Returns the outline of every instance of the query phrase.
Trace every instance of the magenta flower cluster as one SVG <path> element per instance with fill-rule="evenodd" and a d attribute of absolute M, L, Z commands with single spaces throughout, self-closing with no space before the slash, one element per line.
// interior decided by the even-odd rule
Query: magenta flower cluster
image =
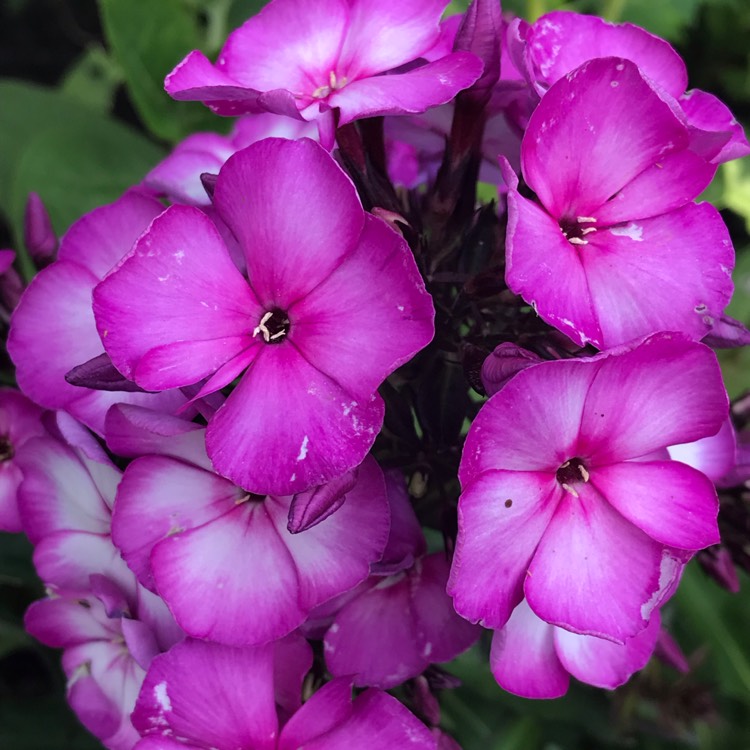
<path fill-rule="evenodd" d="M 696 201 L 721 163 L 750 153 L 743 131 L 719 99 L 688 89 L 684 63 L 667 43 L 637 27 L 565 12 L 550 13 L 532 24 L 502 16 L 498 0 L 474 0 L 465 15 L 441 21 L 445 0 L 274 0 L 229 36 L 215 64 L 193 51 L 166 77 L 166 91 L 176 99 L 201 101 L 221 116 L 239 116 L 230 135 L 194 133 L 119 200 L 85 215 L 56 243 L 36 202 L 29 210 L 31 229 L 54 258 L 14 300 L 8 348 L 21 390 L 0 391 L 0 529 L 25 532 L 35 545 L 34 564 L 49 593 L 26 613 L 26 629 L 40 641 L 63 649 L 69 701 L 83 723 L 111 750 L 455 749 L 429 696 L 446 686 L 440 669 L 491 630 L 490 667 L 500 687 L 524 697 L 551 698 L 565 694 L 571 677 L 611 690 L 647 664 L 661 636 L 660 613 L 694 554 L 720 543 L 717 489 L 750 480 L 747 455 L 731 421 L 715 348 L 750 343 L 750 333 L 723 313 L 731 297 L 734 250 L 718 210 Z M 499 207 L 475 202 L 477 179 L 498 185 Z M 385 691 L 405 683 L 415 686 L 406 705 Z M 424 526 L 443 531 L 445 545 L 425 540 Z"/>

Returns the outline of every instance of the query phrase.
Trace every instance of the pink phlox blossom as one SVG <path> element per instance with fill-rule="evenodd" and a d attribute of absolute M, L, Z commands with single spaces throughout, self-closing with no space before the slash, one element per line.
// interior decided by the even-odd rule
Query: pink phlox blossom
<path fill-rule="evenodd" d="M 438 42 L 440 17 L 446 0 L 405 0 L 396 4 L 385 4 L 371 0 L 273 0 L 229 36 L 214 65 L 199 51 L 192 52 L 166 77 L 165 90 L 176 99 L 202 101 L 218 114 L 227 115 L 266 111 L 318 123 L 323 146 L 332 148 L 335 127 L 360 118 L 380 115 L 416 113 L 447 102 L 478 79 L 484 69 L 481 60 L 469 52 L 449 53 L 429 63 L 420 58 Z"/>
<path fill-rule="evenodd" d="M 709 204 L 692 202 L 710 181 L 715 168 L 689 149 L 688 129 L 629 59 L 600 57 L 587 62 L 552 85 L 532 115 L 522 146 L 523 181 L 537 194 L 538 203 L 523 195 L 511 170 L 505 165 L 506 181 L 509 185 L 506 277 L 509 287 L 533 306 L 542 318 L 580 345 L 591 343 L 599 348 L 615 346 L 660 330 L 679 330 L 699 340 L 713 328 L 731 298 L 734 254 L 729 234 L 717 210 Z"/>
<path fill-rule="evenodd" d="M 127 446 L 131 454 L 138 451 L 135 433 L 140 423 L 145 445 L 152 444 L 156 429 L 165 435 L 163 455 L 148 455 L 135 459 L 127 468 L 117 494 L 113 523 L 113 538 L 124 559 L 143 585 L 164 597 L 179 624 L 192 636 L 237 645 L 260 643 L 282 637 L 301 625 L 314 608 L 354 587 L 367 577 L 371 564 L 381 558 L 388 536 L 389 514 L 382 472 L 370 457 L 358 469 L 355 481 L 336 510 L 298 534 L 288 530 L 292 496 L 258 496 L 247 492 L 210 470 L 204 446 L 195 440 L 199 433 L 161 419 L 159 423 L 124 406 L 108 414 L 111 442 Z"/>
<path fill-rule="evenodd" d="M 151 658 L 167 650 L 184 637 L 161 599 L 137 585 L 134 578 L 124 587 L 101 575 L 91 575 L 89 587 L 80 591 L 53 588 L 46 599 L 33 603 L 25 615 L 25 626 L 28 632 L 46 645 L 63 649 L 62 666 L 67 678 L 67 699 L 83 724 L 110 750 L 130 750 L 139 738 L 129 719 Z"/>
<path fill-rule="evenodd" d="M 215 189 L 214 206 L 239 243 L 247 263 L 248 279 L 237 270 L 212 222 L 196 208 L 175 205 L 162 214 L 140 238 L 129 258 L 94 291 L 94 307 L 101 339 L 118 370 L 147 390 L 161 390 L 203 382 L 199 397 L 215 392 L 239 378 L 236 388 L 208 422 L 207 449 L 216 470 L 252 493 L 291 495 L 328 482 L 360 464 L 382 425 L 383 403 L 376 391 L 382 380 L 430 341 L 434 332 L 434 308 L 404 238 L 382 220 L 365 214 L 352 183 L 325 150 L 311 140 L 266 139 L 235 154 L 222 168 Z"/>
<path fill-rule="evenodd" d="M 661 334 L 595 357 L 541 363 L 518 372 L 480 411 L 467 436 L 460 468 L 459 530 L 448 590 L 460 615 L 493 629 L 501 629 L 524 597 L 537 618 L 574 632 L 623 643 L 646 628 L 654 611 L 673 590 L 684 565 L 694 552 L 718 542 L 718 500 L 711 480 L 694 468 L 668 458 L 666 446 L 700 439 L 718 432 L 727 415 L 727 400 L 716 358 L 709 348 L 676 334 Z"/>

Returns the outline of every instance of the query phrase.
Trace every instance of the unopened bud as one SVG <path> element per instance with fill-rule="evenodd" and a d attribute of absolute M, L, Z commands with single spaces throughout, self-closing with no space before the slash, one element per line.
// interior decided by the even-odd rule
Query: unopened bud
<path fill-rule="evenodd" d="M 28 198 L 25 210 L 24 221 L 24 244 L 37 265 L 41 267 L 48 265 L 53 261 L 58 245 L 58 239 L 53 229 L 49 215 L 43 201 L 37 193 L 31 192 Z"/>

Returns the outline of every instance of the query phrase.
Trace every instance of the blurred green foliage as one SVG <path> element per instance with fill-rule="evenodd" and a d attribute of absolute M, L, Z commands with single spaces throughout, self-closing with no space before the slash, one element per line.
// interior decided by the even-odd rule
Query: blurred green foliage
<path fill-rule="evenodd" d="M 48 206 L 56 230 L 62 233 L 79 215 L 116 197 L 141 178 L 171 144 L 199 129 L 227 130 L 228 121 L 215 117 L 197 103 L 175 103 L 163 91 L 163 76 L 194 47 L 215 56 L 228 32 L 263 5 L 262 0 L 99 0 L 102 37 L 82 45 L 80 57 L 62 74 L 56 89 L 13 80 L 0 80 L 0 209 L 26 274 L 33 273 L 22 247 L 22 212 L 28 191 L 39 191 Z M 468 750 L 579 750 L 608 748 L 738 750 L 750 748 L 750 603 L 747 578 L 742 579 L 742 593 L 734 596 L 718 588 L 696 567 L 690 566 L 680 590 L 664 614 L 670 628 L 691 662 L 692 672 L 684 676 L 655 660 L 627 685 L 611 694 L 574 684 L 566 698 L 550 702 L 525 701 L 503 692 L 494 682 L 487 665 L 488 640 L 447 667 L 463 680 L 463 687 L 442 693 L 444 724 Z M 22 615 L 29 602 L 43 594 L 30 561 L 30 546 L 22 537 L 3 534 L 0 538 L 0 747 L 10 750 L 83 750 L 100 746 L 77 723 L 64 704 L 62 675 L 55 654 L 37 645 L 23 632 Z M 559 7 L 601 15 L 613 21 L 632 21 L 672 41 L 687 60 L 691 83 L 721 96 L 743 122 L 750 123 L 750 7 L 746 0 L 504 0 L 504 9 L 531 19 Z M 736 295 L 728 312 L 750 325 L 750 162 L 724 165 L 705 197 L 724 212 L 737 249 Z M 734 397 L 749 387 L 750 348 L 721 354 L 729 392 Z M 124 94 L 134 114 L 125 122 L 114 114 L 117 100 Z M 34 0 L 4 0 L 11 18 L 25 10 Z M 461 12 L 469 2 L 454 0 L 448 12 Z"/>

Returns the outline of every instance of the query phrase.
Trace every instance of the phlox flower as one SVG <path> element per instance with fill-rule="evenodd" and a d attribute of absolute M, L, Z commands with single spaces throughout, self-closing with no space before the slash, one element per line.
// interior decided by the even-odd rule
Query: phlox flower
<path fill-rule="evenodd" d="M 344 678 L 334 680 L 322 687 L 299 708 L 302 679 L 312 660 L 308 645 L 299 636 L 291 636 L 283 641 L 263 646 L 239 648 L 188 639 L 154 659 L 144 682 L 133 716 L 133 722 L 143 737 L 134 750 L 235 750 L 240 747 L 258 750 L 349 750 L 354 747 L 363 750 L 436 750 L 436 741 L 426 727 L 394 698 L 379 690 L 371 689 L 352 699 L 352 683 Z M 286 695 L 296 692 L 297 711 L 287 720 L 279 711 L 279 692 Z"/>
<path fill-rule="evenodd" d="M 134 578 L 124 584 L 117 584 L 102 575 L 92 575 L 86 590 L 51 589 L 48 598 L 33 603 L 25 615 L 24 623 L 27 631 L 45 645 L 63 649 L 62 666 L 67 678 L 67 700 L 79 719 L 110 750 L 130 750 L 138 739 L 138 735 L 129 719 L 150 661 L 156 654 L 166 650 L 184 637 L 161 600 L 152 593 L 137 585 Z"/>
<path fill-rule="evenodd" d="M 482 407 L 468 434 L 460 466 L 459 531 L 448 590 L 460 615 L 494 629 L 502 628 L 524 596 L 531 610 L 544 621 L 579 634 L 592 635 L 622 643 L 642 631 L 694 552 L 718 542 L 718 499 L 711 481 L 692 467 L 668 459 L 666 447 L 717 433 L 727 415 L 727 400 L 716 358 L 709 348 L 678 335 L 663 334 L 592 358 L 544 362 L 520 371 Z"/>
<path fill-rule="evenodd" d="M 273 0 L 229 36 L 214 66 L 200 51 L 193 51 L 166 77 L 165 88 L 174 99 L 202 101 L 220 115 L 267 111 L 309 121 L 318 120 L 323 144 L 329 149 L 333 144 L 336 109 L 340 125 L 365 117 L 421 112 L 447 102 L 481 76 L 483 66 L 479 58 L 468 52 L 451 53 L 429 63 L 419 59 L 438 42 L 440 16 L 447 3 L 443 0 L 405 0 L 391 5 L 371 0 Z M 397 70 L 408 64 L 408 70 Z"/>
<path fill-rule="evenodd" d="M 166 446 L 166 454 L 139 457 L 128 466 L 117 494 L 113 524 L 114 542 L 142 584 L 163 596 L 179 624 L 192 636 L 237 645 L 260 643 L 282 637 L 301 625 L 313 608 L 357 585 L 367 577 L 371 564 L 381 558 L 388 537 L 389 515 L 383 475 L 373 459 L 368 458 L 358 470 L 355 484 L 346 493 L 343 504 L 320 522 L 295 535 L 287 529 L 293 496 L 254 496 L 211 471 L 203 447 L 185 440 L 197 433 L 186 432 Z"/>
<path fill-rule="evenodd" d="M 506 277 L 509 287 L 536 308 L 540 316 L 579 344 L 591 343 L 600 348 L 615 346 L 660 330 L 679 330 L 698 340 L 707 334 L 721 316 L 731 296 L 734 253 L 728 232 L 717 210 L 708 203 L 691 203 L 712 178 L 715 167 L 689 149 L 689 130 L 631 62 L 622 58 L 592 59 L 556 82 L 546 93 L 531 118 L 522 143 L 522 174 L 527 185 L 537 194 L 538 203 L 522 195 L 510 170 L 505 170 L 509 185 Z"/>
<path fill-rule="evenodd" d="M 434 310 L 411 253 L 401 236 L 381 220 L 364 213 L 352 182 L 321 147 L 310 140 L 265 139 L 232 156 L 222 169 L 215 187 L 214 206 L 239 243 L 247 264 L 248 279 L 238 271 L 213 223 L 199 209 L 177 205 L 166 210 L 139 239 L 130 257 L 94 291 L 94 307 L 101 338 L 116 367 L 146 390 L 163 390 L 205 381 L 199 395 L 213 393 L 239 378 L 236 388 L 208 422 L 207 449 L 216 470 L 251 493 L 283 495 L 296 493 L 330 481 L 361 463 L 382 425 L 383 404 L 376 390 L 383 380 L 432 339 Z"/>

